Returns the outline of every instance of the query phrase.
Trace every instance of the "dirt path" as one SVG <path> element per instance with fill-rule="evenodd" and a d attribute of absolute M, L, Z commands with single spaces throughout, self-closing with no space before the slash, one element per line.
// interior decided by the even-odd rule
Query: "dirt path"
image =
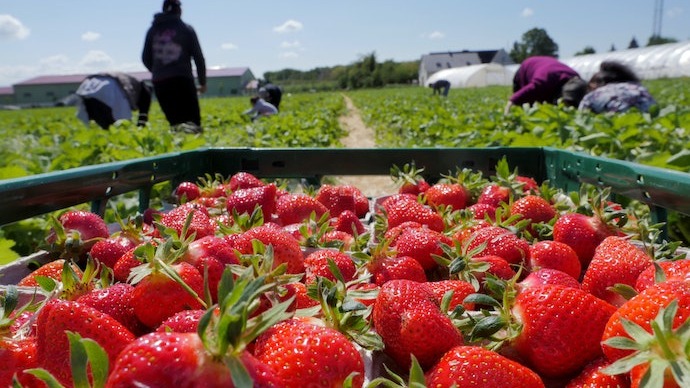
<path fill-rule="evenodd" d="M 375 134 L 373 130 L 365 125 L 361 118 L 360 113 L 349 97 L 343 95 L 347 109 L 346 115 L 340 117 L 339 120 L 341 127 L 348 131 L 348 135 L 340 141 L 348 148 L 375 148 Z M 397 189 L 390 176 L 353 176 L 345 176 L 335 177 L 338 183 L 345 184 L 351 184 L 361 189 L 368 197 L 375 197 L 394 193 Z"/>

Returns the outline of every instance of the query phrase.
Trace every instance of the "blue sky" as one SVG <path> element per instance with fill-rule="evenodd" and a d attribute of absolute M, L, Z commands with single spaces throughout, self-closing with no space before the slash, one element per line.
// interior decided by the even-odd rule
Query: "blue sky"
<path fill-rule="evenodd" d="M 196 29 L 209 67 L 249 67 L 256 77 L 263 77 L 264 72 L 286 69 L 308 70 L 318 67 L 350 64 L 373 52 L 379 61 L 392 60 L 397 61 L 418 60 L 423 54 L 440 51 L 511 49 L 513 42 L 521 40 L 522 34 L 533 28 L 543 28 L 558 45 L 560 58 L 567 58 L 589 45 L 599 52 L 609 51 L 612 45 L 618 50 L 626 48 L 633 37 L 643 46 L 653 31 L 654 0 L 603 0 L 558 1 L 516 0 L 480 1 L 450 0 L 352 0 L 340 2 L 293 0 L 238 1 L 218 0 L 183 0 L 183 19 Z M 140 57 L 144 36 L 153 16 L 160 8 L 162 0 L 75 0 L 57 1 L 35 0 L 0 0 L 0 86 L 8 86 L 39 75 L 87 73 L 109 70 L 137 71 L 144 70 Z M 665 0 L 664 4 L 661 35 L 684 41 L 690 39 L 690 3 L 686 0 Z"/>

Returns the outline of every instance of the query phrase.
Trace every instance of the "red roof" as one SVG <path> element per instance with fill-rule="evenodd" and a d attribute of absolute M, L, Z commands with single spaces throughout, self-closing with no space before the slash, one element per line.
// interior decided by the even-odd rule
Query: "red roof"
<path fill-rule="evenodd" d="M 70 84 L 79 83 L 92 73 L 88 74 L 58 75 L 39 76 L 18 83 L 13 85 L 34 85 L 57 84 Z M 221 77 L 242 76 L 245 72 L 249 70 L 247 67 L 239 67 L 235 68 L 207 69 L 207 77 Z M 150 72 L 146 71 L 140 72 L 129 72 L 129 74 L 140 80 L 149 80 L 151 76 Z"/>

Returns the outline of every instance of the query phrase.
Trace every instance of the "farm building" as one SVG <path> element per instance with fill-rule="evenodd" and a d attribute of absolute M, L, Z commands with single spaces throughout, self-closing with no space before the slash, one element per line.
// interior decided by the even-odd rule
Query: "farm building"
<path fill-rule="evenodd" d="M 427 54 L 421 57 L 418 78 L 419 76 L 419 85 L 426 86 L 430 77 L 435 73 L 446 69 L 457 68 L 475 65 L 493 63 L 504 65 L 515 63 L 504 49 L 496 50 L 470 51 L 466 50 L 454 52 L 439 52 Z"/>
<path fill-rule="evenodd" d="M 13 85 L 10 93 L 0 94 L 2 105 L 35 106 L 57 104 L 68 98 L 76 91 L 80 84 L 88 74 L 78 74 L 74 75 L 53 75 L 36 77 Z M 207 88 L 206 97 L 219 97 L 246 95 L 254 83 L 255 78 L 250 69 L 246 67 L 233 68 L 207 69 Z M 150 80 L 151 74 L 147 72 L 134 72 L 128 73 L 140 80 Z"/>

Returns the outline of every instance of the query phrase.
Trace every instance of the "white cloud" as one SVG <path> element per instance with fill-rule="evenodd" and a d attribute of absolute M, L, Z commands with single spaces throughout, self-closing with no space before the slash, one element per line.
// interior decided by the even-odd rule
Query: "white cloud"
<path fill-rule="evenodd" d="M 684 12 L 682 8 L 678 7 L 673 7 L 666 12 L 667 15 L 671 18 L 681 17 L 682 16 Z"/>
<path fill-rule="evenodd" d="M 92 42 L 97 40 L 100 39 L 101 35 L 102 34 L 95 32 L 89 31 L 82 34 L 81 38 L 83 41 Z"/>
<path fill-rule="evenodd" d="M 303 25 L 301 22 L 294 20 L 290 19 L 281 25 L 273 28 L 273 30 L 278 33 L 286 33 L 299 31 L 303 29 Z"/>
<path fill-rule="evenodd" d="M 24 39 L 30 35 L 30 31 L 27 27 L 23 25 L 21 21 L 17 19 L 10 15 L 4 14 L 0 14 L 0 39 L 6 40 L 19 39 Z"/>
<path fill-rule="evenodd" d="M 529 8 L 524 8 L 521 13 L 521 16 L 524 17 L 530 17 L 534 14 L 534 10 L 528 7 Z"/>
<path fill-rule="evenodd" d="M 221 45 L 221 49 L 226 50 L 234 50 L 238 49 L 238 46 L 232 43 L 228 42 L 229 43 L 222 43 Z"/>
<path fill-rule="evenodd" d="M 93 50 L 88 52 L 79 62 L 79 66 L 87 70 L 93 69 L 98 71 L 107 70 L 113 67 L 114 61 L 109 55 L 102 51 L 97 50 Z"/>
<path fill-rule="evenodd" d="M 299 56 L 299 54 L 293 51 L 288 51 L 280 54 L 280 58 L 287 59 L 291 59 L 298 58 Z"/>
<path fill-rule="evenodd" d="M 436 40 L 445 38 L 445 34 L 443 32 L 439 31 L 434 31 L 430 33 L 429 33 L 427 37 L 432 40 Z"/>
<path fill-rule="evenodd" d="M 301 46 L 300 42 L 296 40 L 291 42 L 285 41 L 283 41 L 280 46 L 282 48 L 287 49 L 300 48 Z"/>

